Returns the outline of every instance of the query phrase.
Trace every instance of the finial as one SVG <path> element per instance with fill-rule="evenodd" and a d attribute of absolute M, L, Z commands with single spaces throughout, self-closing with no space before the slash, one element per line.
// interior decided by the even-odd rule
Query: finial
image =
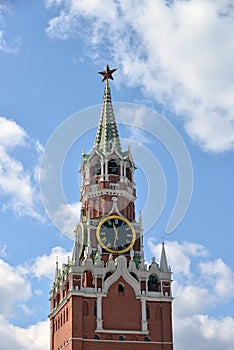
<path fill-rule="evenodd" d="M 56 256 L 56 262 L 55 275 L 55 280 L 57 278 L 59 274 L 58 263 L 58 256 Z"/>
<path fill-rule="evenodd" d="M 106 65 L 106 69 L 107 70 L 103 71 L 97 73 L 103 75 L 102 82 L 106 80 L 106 85 L 108 85 L 108 79 L 114 80 L 114 77 L 113 79 L 112 74 L 118 69 L 110 69 L 108 64 Z"/>

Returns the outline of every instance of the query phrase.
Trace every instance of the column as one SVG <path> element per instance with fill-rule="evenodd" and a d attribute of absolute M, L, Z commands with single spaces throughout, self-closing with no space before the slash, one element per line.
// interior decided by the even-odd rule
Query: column
<path fill-rule="evenodd" d="M 104 161 L 105 160 L 101 159 L 101 181 L 104 181 Z"/>
<path fill-rule="evenodd" d="M 124 163 L 123 169 L 124 173 L 123 175 L 126 179 L 126 163 Z"/>
<path fill-rule="evenodd" d="M 142 332 L 144 332 L 148 331 L 147 326 L 148 322 L 147 324 L 146 313 L 146 302 L 145 298 L 141 298 L 142 308 L 142 318 L 141 322 L 142 326 Z"/>
<path fill-rule="evenodd" d="M 105 162 L 105 179 L 107 182 L 109 178 L 108 175 L 108 159 L 106 159 Z"/>
<path fill-rule="evenodd" d="M 85 183 L 86 185 L 90 183 L 90 166 L 88 165 L 85 171 Z"/>
<path fill-rule="evenodd" d="M 103 323 L 102 316 L 102 296 L 97 294 L 97 330 L 101 330 L 103 329 L 102 324 Z"/>

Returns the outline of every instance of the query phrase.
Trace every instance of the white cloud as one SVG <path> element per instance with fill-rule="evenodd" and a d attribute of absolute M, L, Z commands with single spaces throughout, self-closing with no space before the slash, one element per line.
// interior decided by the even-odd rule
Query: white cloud
<path fill-rule="evenodd" d="M 4 258 L 5 257 L 7 256 L 7 244 L 0 241 L 0 257 Z"/>
<path fill-rule="evenodd" d="M 190 264 L 191 266 L 191 257 L 204 257 L 208 255 L 208 253 L 205 247 L 197 243 L 191 242 L 184 242 L 180 243 L 176 241 L 172 241 L 167 243 L 166 247 L 168 254 L 169 259 L 169 263 L 172 267 L 174 273 L 177 274 L 182 273 L 186 276 L 189 276 L 191 273 Z M 161 244 L 155 244 L 153 239 L 148 239 L 147 243 L 150 249 L 156 257 L 158 261 L 160 260 L 161 248 Z"/>
<path fill-rule="evenodd" d="M 234 338 L 234 319 L 230 317 L 226 317 L 219 320 L 210 318 L 205 315 L 195 315 L 177 320 L 175 318 L 174 327 L 174 333 L 176 348 L 180 350 L 192 349 L 207 350 L 218 350 L 222 349 L 229 350 L 233 350 Z"/>
<path fill-rule="evenodd" d="M 81 203 L 79 202 L 74 202 L 76 203 L 68 204 L 64 204 L 60 205 L 58 209 L 54 212 L 48 212 L 50 218 L 56 227 L 58 227 L 60 231 L 70 238 L 74 240 L 74 231 L 78 221 L 79 221 Z"/>
<path fill-rule="evenodd" d="M 13 120 L 9 120 L 3 117 L 0 117 L 0 143 L 2 147 L 6 147 L 11 149 L 17 146 L 22 145 L 22 146 L 26 144 L 27 140 L 27 135 L 24 129 L 20 126 L 14 121 Z"/>
<path fill-rule="evenodd" d="M 230 298 L 233 298 L 234 294 L 234 275 L 231 269 L 226 265 L 222 259 L 216 259 L 218 260 L 205 262 L 199 264 L 203 278 L 210 284 L 212 284 L 215 292 L 220 298 L 221 299 L 226 300 Z"/>
<path fill-rule="evenodd" d="M 191 282 L 187 285 L 181 284 L 175 281 L 173 285 L 174 296 L 175 298 L 174 309 L 174 313 L 177 319 L 182 319 L 187 316 L 191 316 L 191 315 L 204 312 L 208 306 L 211 306 L 213 302 L 211 292 L 206 288 L 197 286 L 195 281 Z"/>
<path fill-rule="evenodd" d="M 141 87 L 144 94 L 162 104 L 164 108 L 182 118 L 185 127 L 192 140 L 205 150 L 215 152 L 220 152 L 234 148 L 234 101 L 232 97 L 234 76 L 233 61 L 234 48 L 233 44 L 234 38 L 233 6 L 232 0 L 221 0 L 207 1 L 202 0 L 190 1 L 182 1 L 176 0 L 171 2 L 163 1 L 117 1 L 97 0 L 93 1 L 87 6 L 86 1 L 70 0 L 47 0 L 47 6 L 58 5 L 58 14 L 48 22 L 47 32 L 51 37 L 64 40 L 78 35 L 82 37 L 85 32 L 85 41 L 90 47 L 90 54 L 100 61 L 108 54 L 121 68 L 124 84 Z"/>
<path fill-rule="evenodd" d="M 31 142 L 24 129 L 15 122 L 0 116 L 0 192 L 3 196 L 3 201 L 2 208 L 5 210 L 11 208 L 14 212 L 16 214 L 20 216 L 28 216 L 36 219 L 42 221 L 44 220 L 43 216 L 39 213 L 40 199 L 38 188 L 38 181 L 35 177 L 35 170 L 39 166 L 36 163 L 34 168 L 30 171 L 25 170 L 22 161 L 17 160 L 13 154 L 16 149 L 20 149 L 23 147 L 31 148 L 31 151 L 36 153 L 39 163 L 40 149 L 37 143 Z"/>
<path fill-rule="evenodd" d="M 175 299 L 173 303 L 174 327 L 174 333 L 176 349 L 183 350 L 189 349 L 210 350 L 208 349 L 216 350 L 223 349 L 232 350 L 234 342 L 233 325 L 234 327 L 234 319 L 228 316 L 217 318 L 212 318 L 207 315 L 207 311 L 222 303 L 226 303 L 234 298 L 233 290 L 234 286 L 233 273 L 229 266 L 224 263 L 222 259 L 210 260 L 208 252 L 205 247 L 199 244 L 191 242 L 182 242 L 172 241 L 165 244 L 167 256 L 169 257 L 173 273 L 173 295 Z M 158 261 L 160 260 L 161 244 L 154 244 L 153 240 L 148 241 L 150 250 L 154 253 Z"/>
<path fill-rule="evenodd" d="M 13 267 L 8 264 L 1 259 L 0 260 L 0 296 L 1 294 L 0 303 L 0 313 L 8 317 L 12 317 L 14 315 L 14 311 L 17 304 L 22 304 L 26 303 L 31 296 L 31 286 L 26 277 L 20 271 L 17 267 Z"/>
<path fill-rule="evenodd" d="M 21 39 L 20 37 L 16 38 L 10 43 L 6 41 L 5 36 L 5 30 L 4 32 L 5 23 L 7 16 L 8 15 L 12 15 L 13 13 L 13 8 L 9 1 L 5 0 L 2 0 L 1 4 L 0 5 L 0 51 L 10 54 L 14 54 L 18 53 L 21 43 Z"/>
<path fill-rule="evenodd" d="M 8 350 L 16 349 L 19 350 L 44 350 L 49 349 L 49 321 L 40 322 L 27 328 L 23 328 L 17 327 L 10 323 L 2 316 L 0 316 L 0 331 L 1 345 L 1 349 Z"/>
<path fill-rule="evenodd" d="M 55 272 L 56 260 L 58 257 L 58 262 L 62 264 L 67 262 L 68 258 L 68 256 L 71 256 L 71 252 L 66 252 L 63 248 L 59 247 L 53 247 L 49 255 L 43 255 L 36 258 L 34 263 L 33 264 L 28 270 L 32 273 L 38 278 L 45 277 L 49 278 L 52 280 L 53 277 Z"/>

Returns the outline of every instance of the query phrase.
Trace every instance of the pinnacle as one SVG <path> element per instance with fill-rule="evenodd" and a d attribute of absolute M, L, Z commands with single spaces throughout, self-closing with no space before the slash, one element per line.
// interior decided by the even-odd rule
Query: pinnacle
<path fill-rule="evenodd" d="M 161 253 L 160 266 L 160 270 L 163 272 L 168 272 L 169 270 L 167 260 L 164 244 L 164 242 L 162 242 L 162 249 Z"/>

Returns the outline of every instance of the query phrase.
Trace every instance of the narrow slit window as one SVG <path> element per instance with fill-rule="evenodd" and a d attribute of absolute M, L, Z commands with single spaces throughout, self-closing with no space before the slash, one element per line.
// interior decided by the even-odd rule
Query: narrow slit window
<path fill-rule="evenodd" d="M 122 284 L 118 284 L 118 295 L 120 296 L 124 296 L 124 285 Z"/>

